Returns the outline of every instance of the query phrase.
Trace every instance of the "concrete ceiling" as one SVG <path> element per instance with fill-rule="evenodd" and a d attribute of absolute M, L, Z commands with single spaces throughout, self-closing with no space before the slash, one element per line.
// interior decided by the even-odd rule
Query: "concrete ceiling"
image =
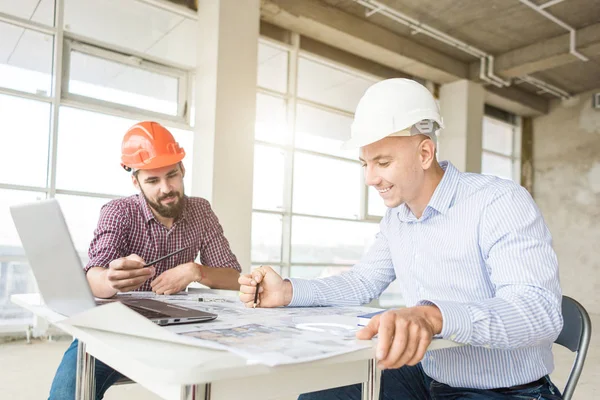
<path fill-rule="evenodd" d="M 513 81 L 510 87 L 501 89 L 489 86 L 490 92 L 525 105 L 534 112 L 546 112 L 548 99 L 555 97 L 518 79 L 520 76 L 529 75 L 574 95 L 600 86 L 600 0 L 564 0 L 547 7 L 546 11 L 573 27 L 577 33 L 576 49 L 590 59 L 586 63 L 569 53 L 569 32 L 517 0 L 378 0 L 384 5 L 494 56 L 495 74 Z M 366 15 L 368 8 L 352 0 L 262 0 L 262 16 L 263 20 L 361 56 L 414 76 L 440 83 L 463 79 L 479 80 L 479 59 L 457 48 L 420 33 L 416 33 L 404 25 L 380 13 Z M 537 5 L 545 4 L 548 0 L 532 0 Z"/>

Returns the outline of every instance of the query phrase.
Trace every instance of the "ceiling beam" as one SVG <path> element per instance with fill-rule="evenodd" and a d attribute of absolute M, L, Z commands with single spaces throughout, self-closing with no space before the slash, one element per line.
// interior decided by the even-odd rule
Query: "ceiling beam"
<path fill-rule="evenodd" d="M 469 68 L 468 64 L 419 44 L 363 19 L 316 0 L 261 0 L 261 18 L 266 21 L 318 41 L 389 67 L 400 70 L 408 74 L 439 83 L 446 83 L 461 79 L 468 78 Z"/>
<path fill-rule="evenodd" d="M 494 67 L 496 73 L 507 78 L 513 78 L 558 67 L 570 63 L 583 61 L 569 53 L 569 33 L 539 42 L 495 56 Z M 580 29 L 576 31 L 576 47 L 578 51 L 590 58 L 597 56 L 600 52 L 600 22 Z M 470 79 L 478 79 L 479 73 L 479 62 L 475 62 L 470 65 Z"/>
<path fill-rule="evenodd" d="M 523 90 L 513 86 L 500 88 L 490 85 L 486 87 L 486 94 L 485 101 L 487 103 L 522 116 L 534 116 L 548 113 L 549 108 L 549 100 L 545 98 Z"/>

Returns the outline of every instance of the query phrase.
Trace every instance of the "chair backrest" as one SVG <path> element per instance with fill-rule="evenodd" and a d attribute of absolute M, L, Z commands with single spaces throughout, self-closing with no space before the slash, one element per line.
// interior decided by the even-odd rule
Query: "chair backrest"
<path fill-rule="evenodd" d="M 583 306 L 575 300 L 567 296 L 563 296 L 562 301 L 563 328 L 555 343 L 563 346 L 576 353 L 576 356 L 563 393 L 564 400 L 570 400 L 580 377 L 588 350 L 591 334 L 591 323 L 589 315 Z"/>

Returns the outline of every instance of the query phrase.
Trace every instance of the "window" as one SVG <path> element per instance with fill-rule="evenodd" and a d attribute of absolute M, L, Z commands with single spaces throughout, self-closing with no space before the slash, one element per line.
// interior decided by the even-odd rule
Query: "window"
<path fill-rule="evenodd" d="M 192 97 L 188 85 L 192 73 L 185 67 L 195 68 L 195 20 L 134 0 L 65 0 L 64 35 L 62 46 L 55 44 L 57 29 L 53 26 L 55 7 L 54 0 L 26 1 L 0 0 L 0 12 L 5 16 L 0 24 L 0 118 L 3 122 L 2 141 L 0 148 L 0 323 L 5 331 L 34 323 L 31 315 L 9 301 L 12 294 L 38 291 L 9 211 L 9 206 L 54 197 L 60 202 L 72 238 L 83 263 L 87 262 L 87 252 L 102 206 L 112 199 L 135 193 L 130 176 L 120 166 L 120 148 L 123 135 L 130 126 L 141 120 L 155 120 L 166 126 L 186 152 L 185 164 L 193 159 L 193 138 L 188 107 Z M 278 258 L 272 240 L 270 236 L 265 242 L 269 260 Z M 187 192 L 191 189 L 192 169 L 188 168 L 184 180 Z M 278 229 L 273 221 L 266 218 L 262 223 L 266 231 Z M 63 83 L 52 91 L 52 83 L 60 77 Z M 62 69 L 52 63 L 55 58 L 62 61 Z"/>
<path fill-rule="evenodd" d="M 372 223 L 324 219 L 309 217 L 294 216 L 292 220 L 292 262 L 297 263 L 353 265 L 358 262 L 365 251 L 372 243 L 379 228 L 378 223 Z"/>
<path fill-rule="evenodd" d="M 185 82 L 180 83 L 177 70 L 171 70 L 134 58 L 121 56 L 88 46 L 72 44 L 70 47 L 98 54 L 98 56 L 75 50 L 70 52 L 70 62 L 68 88 L 68 94 L 83 96 L 94 99 L 106 101 L 173 116 L 183 115 L 183 110 L 179 110 L 179 91 L 184 90 Z M 180 73 L 180 79 L 184 81 L 184 74 Z M 100 57 L 112 57 L 115 61 Z M 135 64 L 140 66 L 133 66 L 127 64 Z"/>
<path fill-rule="evenodd" d="M 362 169 L 359 163 L 339 160 L 316 155 L 297 152 L 294 159 L 294 170 L 293 213 L 328 216 L 354 219 L 358 219 L 360 215 L 361 176 Z"/>
<path fill-rule="evenodd" d="M 272 263 L 277 264 L 281 262 L 282 238 L 282 215 L 255 212 L 253 213 L 252 224 L 253 228 L 252 233 L 252 249 L 251 258 L 257 262 L 264 263 Z"/>
<path fill-rule="evenodd" d="M 82 263 L 86 263 L 88 259 L 88 249 L 93 238 L 93 234 L 96 227 L 102 206 L 112 199 L 93 197 L 58 194 L 56 198 L 59 202 L 62 211 L 75 246 L 82 260 Z"/>
<path fill-rule="evenodd" d="M 357 151 L 341 151 L 341 144 L 349 138 L 354 108 L 365 90 L 377 79 L 301 52 L 296 48 L 285 45 L 278 46 L 270 42 L 261 42 L 259 46 L 257 112 L 255 139 L 254 187 L 252 237 L 252 265 L 271 264 L 285 276 L 309 278 L 327 276 L 343 272 L 357 262 L 373 240 L 378 230 L 379 215 L 383 215 L 385 208 L 378 194 L 368 199 Z M 288 71 L 297 71 L 297 76 L 288 76 Z M 297 85 L 288 85 L 288 80 L 297 81 Z"/>
<path fill-rule="evenodd" d="M 312 59 L 305 56 L 300 56 L 298 63 L 298 97 L 353 113 L 360 99 L 368 87 L 375 83 L 376 79 L 370 79 L 360 75 L 351 73 L 338 66 L 333 65 Z"/>
<path fill-rule="evenodd" d="M 51 83 L 53 40 L 52 36 L 6 23 L 0 22 L 0 67 L 0 87 L 46 96 L 51 96 Z"/>
<path fill-rule="evenodd" d="M 258 72 L 258 86 L 276 91 L 282 93 L 286 92 L 287 80 L 288 51 L 275 45 L 263 42 L 260 42 L 258 48 L 258 61 L 259 65 Z"/>
<path fill-rule="evenodd" d="M 483 174 L 494 175 L 505 179 L 514 180 L 520 183 L 520 127 L 514 122 L 517 118 L 513 116 L 508 120 L 501 120 L 485 114 L 483 121 L 482 134 L 482 165 L 481 170 Z M 490 107 L 486 105 L 486 113 Z M 500 113 L 496 112 L 495 115 Z"/>
<path fill-rule="evenodd" d="M 46 198 L 45 193 L 20 190 L 14 190 L 0 189 L 0 326 L 11 326 L 29 324 L 32 318 L 31 313 L 25 312 L 22 308 L 11 303 L 10 298 L 12 294 L 33 292 L 37 290 L 35 280 L 26 261 L 25 255 L 9 211 L 9 206 L 22 203 L 32 202 Z"/>
<path fill-rule="evenodd" d="M 285 171 L 285 154 L 282 149 L 275 147 L 257 144 L 255 145 L 254 162 L 254 177 L 253 206 L 255 209 L 279 211 L 283 210 L 283 202 Z"/>
<path fill-rule="evenodd" d="M 289 135 L 286 123 L 286 101 L 277 97 L 258 93 L 256 101 L 256 112 L 255 135 L 256 140 L 264 141 L 272 143 L 282 144 L 286 142 Z"/>
<path fill-rule="evenodd" d="M 46 187 L 48 160 L 48 149 L 50 134 L 50 103 L 14 97 L 15 96 L 0 95 L 0 119 L 2 123 L 2 144 L 0 148 L 0 183 L 39 187 Z"/>
<path fill-rule="evenodd" d="M 298 103 L 296 112 L 295 144 L 297 148 L 323 153 L 356 160 L 358 156 L 358 151 L 352 150 L 342 150 L 341 145 L 349 136 L 352 119 L 349 115 L 329 111 L 306 104 Z"/>

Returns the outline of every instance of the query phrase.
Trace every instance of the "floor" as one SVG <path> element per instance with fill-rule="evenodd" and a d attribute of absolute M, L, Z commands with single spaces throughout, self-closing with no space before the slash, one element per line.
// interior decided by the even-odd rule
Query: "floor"
<path fill-rule="evenodd" d="M 2 363 L 2 372 L 0 376 L 0 398 L 7 399 L 37 400 L 47 398 L 48 392 L 54 373 L 63 353 L 70 343 L 68 338 L 52 341 L 35 339 L 28 345 L 24 340 L 0 344 L 0 359 Z M 600 399 L 600 328 L 593 331 L 592 340 L 585 367 L 573 399 Z M 158 397 L 147 391 L 138 384 L 117 386 L 107 390 L 105 400 L 135 400 L 139 399 L 150 400 L 158 399 Z M 561 347 L 556 347 L 554 351 L 557 368 L 552 375 L 553 380 L 559 388 L 563 387 L 569 372 L 573 357 L 569 351 Z M 592 315 L 592 326 L 600 327 L 600 315 Z M 35 385 L 31 384 L 31 377 L 35 377 Z M 8 364 L 13 368 L 5 368 Z"/>

